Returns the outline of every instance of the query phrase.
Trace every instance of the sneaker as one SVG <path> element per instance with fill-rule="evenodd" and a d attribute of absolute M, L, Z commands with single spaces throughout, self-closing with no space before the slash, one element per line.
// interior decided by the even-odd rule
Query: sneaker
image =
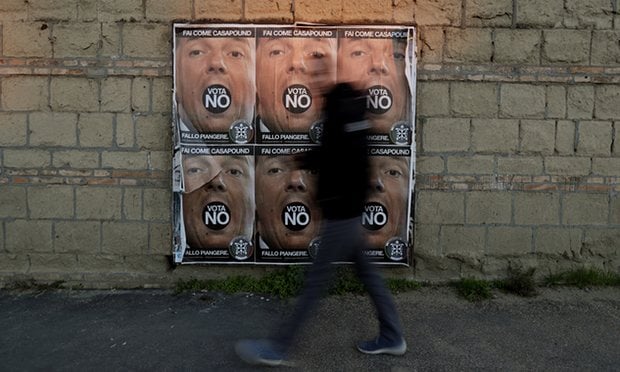
<path fill-rule="evenodd" d="M 287 360 L 286 362 L 285 354 L 279 350 L 272 341 L 265 339 L 258 340 L 242 340 L 237 342 L 235 346 L 235 350 L 238 356 L 246 363 L 255 365 L 276 366 L 291 365 Z"/>
<path fill-rule="evenodd" d="M 406 353 L 407 347 L 406 341 L 402 337 L 397 341 L 387 341 L 386 339 L 379 337 L 372 340 L 359 342 L 357 345 L 357 349 L 361 352 L 367 354 L 379 354 L 402 355 Z"/>

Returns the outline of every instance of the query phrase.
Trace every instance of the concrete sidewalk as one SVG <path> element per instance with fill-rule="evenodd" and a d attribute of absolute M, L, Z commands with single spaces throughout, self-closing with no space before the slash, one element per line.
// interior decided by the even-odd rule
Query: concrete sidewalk
<path fill-rule="evenodd" d="M 418 291 L 397 295 L 396 300 L 405 324 L 409 350 L 404 357 L 370 356 L 360 354 L 353 347 L 355 341 L 373 336 L 377 327 L 368 298 L 354 295 L 328 297 L 304 332 L 291 359 L 297 366 L 293 370 L 314 371 L 367 371 L 542 370 L 547 371 L 590 370 L 603 371 L 620 370 L 620 288 L 611 288 L 588 291 L 565 288 L 544 290 L 540 296 L 528 299 L 498 293 L 495 299 L 479 304 L 473 304 L 458 298 L 450 288 L 425 288 Z M 188 293 L 178 295 L 162 290 L 116 291 L 62 291 L 38 293 L 0 291 L 0 371 L 235 371 L 256 369 L 243 363 L 234 355 L 233 346 L 238 338 L 265 337 L 278 320 L 290 313 L 290 302 L 248 294 Z"/>

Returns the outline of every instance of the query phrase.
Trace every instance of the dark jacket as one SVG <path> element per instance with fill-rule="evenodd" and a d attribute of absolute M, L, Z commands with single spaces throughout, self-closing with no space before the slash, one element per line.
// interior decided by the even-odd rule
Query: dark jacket
<path fill-rule="evenodd" d="M 361 215 L 367 194 L 369 178 L 368 165 L 367 132 L 370 124 L 365 120 L 366 102 L 366 96 L 355 90 L 348 84 L 338 84 L 326 95 L 325 114 L 325 119 L 321 144 L 317 152 L 311 152 L 304 158 L 305 166 L 318 170 L 318 199 L 325 219 L 344 219 L 353 218 Z"/>

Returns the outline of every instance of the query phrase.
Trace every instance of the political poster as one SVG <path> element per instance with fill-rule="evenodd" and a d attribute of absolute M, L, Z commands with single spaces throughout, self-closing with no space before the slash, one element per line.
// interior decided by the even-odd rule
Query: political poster
<path fill-rule="evenodd" d="M 180 149 L 181 157 L 181 171 L 183 182 L 176 208 L 179 232 L 184 232 L 184 236 L 176 239 L 185 243 L 181 261 L 212 262 L 253 262 L 254 245 L 253 241 L 254 233 L 254 148 L 250 146 L 192 145 L 182 145 Z"/>
<path fill-rule="evenodd" d="M 368 137 L 371 174 L 367 201 L 360 221 L 369 243 L 366 255 L 376 263 L 409 265 L 413 240 L 412 206 L 415 181 L 415 29 L 402 26 L 356 26 L 209 24 L 174 24 L 173 29 L 173 109 L 172 118 L 173 148 L 172 171 L 173 210 L 173 261 L 177 264 L 219 263 L 234 264 L 311 264 L 320 244 L 321 213 L 316 196 L 317 171 L 299 167 L 298 157 L 320 146 L 323 129 L 324 92 L 336 82 L 349 82 L 366 94 L 367 119 L 370 126 Z"/>
<path fill-rule="evenodd" d="M 412 112 L 413 100 L 412 85 L 407 76 L 411 65 L 410 36 L 408 29 L 347 28 L 343 28 L 339 30 L 338 51 L 338 80 L 345 82 L 356 82 L 358 88 L 364 90 L 367 94 L 367 113 L 371 126 L 369 141 L 376 144 L 405 145 L 411 144 L 413 128 L 412 121 Z"/>
<path fill-rule="evenodd" d="M 174 52 L 174 104 L 181 140 L 186 143 L 225 143 L 246 144 L 253 141 L 254 133 L 253 121 L 256 98 L 255 69 L 255 29 L 247 27 L 175 27 Z"/>
<path fill-rule="evenodd" d="M 295 261 L 310 262 L 317 247 L 321 219 L 316 190 L 317 172 L 311 169 L 303 169 L 298 159 L 308 152 L 314 150 L 312 146 L 283 146 L 261 146 L 257 148 L 256 159 L 256 210 L 257 244 L 257 262 L 290 262 Z"/>
<path fill-rule="evenodd" d="M 336 29 L 326 28 L 267 27 L 257 29 L 257 60 L 256 64 L 257 86 L 257 124 L 260 130 L 260 143 L 278 143 L 282 144 L 305 143 L 319 143 L 322 121 L 323 87 L 336 83 L 337 35 Z"/>
<path fill-rule="evenodd" d="M 412 197 L 410 181 L 412 177 L 411 168 L 411 151 L 410 147 L 390 146 L 371 146 L 369 150 L 370 170 L 369 192 L 362 216 L 362 223 L 370 249 L 365 252 L 371 260 L 382 262 L 407 262 L 409 250 L 409 220 Z"/>

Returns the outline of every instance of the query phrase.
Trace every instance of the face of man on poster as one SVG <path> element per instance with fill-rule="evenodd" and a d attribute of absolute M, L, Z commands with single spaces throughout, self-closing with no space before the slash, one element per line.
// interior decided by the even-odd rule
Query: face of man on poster
<path fill-rule="evenodd" d="M 333 85 L 336 80 L 336 38 L 259 38 L 257 49 L 257 93 L 258 113 L 264 125 L 272 132 L 307 132 L 311 125 L 321 119 L 323 103 L 323 92 L 326 86 Z"/>
<path fill-rule="evenodd" d="M 191 38 L 181 37 L 177 39 L 176 58 L 176 96 L 180 118 L 187 127 L 200 133 L 215 132 L 228 132 L 232 124 L 240 120 L 248 124 L 252 123 L 255 101 L 255 67 L 254 38 L 223 38 L 211 37 Z"/>
<path fill-rule="evenodd" d="M 312 239 L 318 236 L 320 224 L 320 215 L 316 200 L 316 185 L 317 175 L 315 171 L 300 169 L 293 156 L 259 156 L 257 161 L 256 178 L 256 186 L 257 230 L 262 240 L 272 249 L 281 249 L 304 250 L 308 248 Z"/>
<path fill-rule="evenodd" d="M 339 40 L 338 61 L 338 80 L 344 82 L 353 82 L 368 93 L 367 112 L 368 118 L 372 125 L 371 132 L 376 133 L 389 133 L 393 125 L 397 122 L 407 120 L 409 93 L 407 79 L 405 75 L 406 39 L 342 38 Z"/>
<path fill-rule="evenodd" d="M 252 157 L 248 156 L 221 156 L 200 155 L 196 156 L 184 156 L 183 161 L 185 192 L 183 199 L 183 213 L 188 244 L 193 248 L 227 248 L 233 238 L 240 237 L 250 240 L 252 236 L 252 231 L 254 215 L 254 173 Z"/>
<path fill-rule="evenodd" d="M 370 158 L 370 188 L 362 220 L 368 236 L 369 246 L 374 247 L 383 247 L 389 239 L 396 237 L 406 240 L 405 234 L 407 226 L 406 221 L 409 184 L 409 163 L 407 157 L 378 156 Z"/>

